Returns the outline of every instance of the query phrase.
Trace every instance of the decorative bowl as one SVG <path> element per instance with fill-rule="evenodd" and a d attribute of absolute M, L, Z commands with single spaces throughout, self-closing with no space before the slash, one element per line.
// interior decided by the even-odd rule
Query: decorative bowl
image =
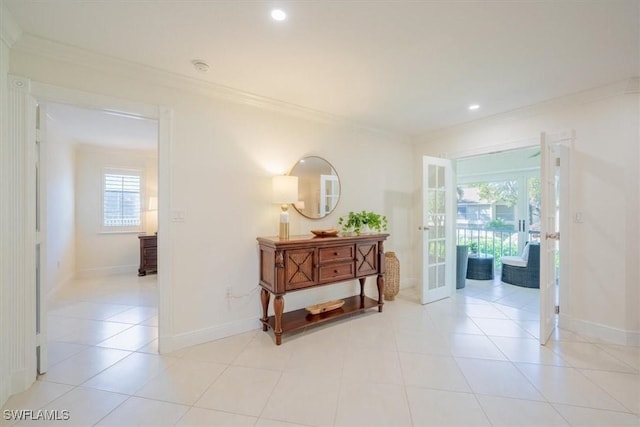
<path fill-rule="evenodd" d="M 344 300 L 335 300 L 329 301 L 324 303 L 312 305 L 304 308 L 310 312 L 310 314 L 314 315 L 322 313 L 340 308 L 345 304 Z"/>
<path fill-rule="evenodd" d="M 333 229 L 315 230 L 311 230 L 311 233 L 318 237 L 334 237 L 338 235 L 339 231 L 338 229 L 332 228 Z"/>

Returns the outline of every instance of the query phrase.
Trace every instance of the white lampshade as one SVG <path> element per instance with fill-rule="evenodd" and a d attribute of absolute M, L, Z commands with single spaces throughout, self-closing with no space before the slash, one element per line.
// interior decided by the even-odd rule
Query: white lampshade
<path fill-rule="evenodd" d="M 293 203 L 299 201 L 298 192 L 298 177 L 285 175 L 281 175 L 279 176 L 274 176 L 272 180 L 272 199 L 273 203 L 284 204 Z"/>
<path fill-rule="evenodd" d="M 157 211 L 158 209 L 158 201 L 157 197 L 151 196 L 153 197 L 149 197 L 147 208 L 148 211 Z"/>

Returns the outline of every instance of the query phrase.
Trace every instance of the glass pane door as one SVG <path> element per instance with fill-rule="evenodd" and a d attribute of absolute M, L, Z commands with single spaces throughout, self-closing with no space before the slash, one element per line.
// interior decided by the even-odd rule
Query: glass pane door
<path fill-rule="evenodd" d="M 449 160 L 436 158 L 425 157 L 423 163 L 423 221 L 420 228 L 423 236 L 423 281 L 422 300 L 423 304 L 447 297 L 451 294 L 455 280 L 455 247 L 453 214 L 455 207 L 452 167 Z"/>

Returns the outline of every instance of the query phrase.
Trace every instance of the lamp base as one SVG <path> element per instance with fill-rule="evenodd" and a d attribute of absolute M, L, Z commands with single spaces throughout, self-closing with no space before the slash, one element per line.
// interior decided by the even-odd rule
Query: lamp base
<path fill-rule="evenodd" d="M 288 204 L 282 204 L 281 207 L 280 219 L 279 228 L 279 240 L 289 240 L 289 221 Z"/>
<path fill-rule="evenodd" d="M 282 221 L 279 225 L 279 236 L 278 236 L 280 240 L 288 240 L 289 238 L 289 223 L 282 223 Z"/>

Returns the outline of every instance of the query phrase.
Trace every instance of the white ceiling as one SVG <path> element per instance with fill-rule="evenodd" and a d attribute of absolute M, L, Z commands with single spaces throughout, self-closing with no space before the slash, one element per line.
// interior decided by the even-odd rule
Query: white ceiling
<path fill-rule="evenodd" d="M 67 134 L 77 143 L 125 149 L 142 150 L 157 150 L 157 121 L 115 112 L 108 112 L 92 109 L 82 108 L 64 104 L 52 103 L 46 103 L 46 113 L 48 118 L 64 129 Z"/>
<path fill-rule="evenodd" d="M 374 127 L 404 134 L 417 134 L 532 104 L 639 75 L 639 0 L 574 0 L 376 1 L 307 1 L 137 0 L 123 1 L 55 0 L 4 0 L 24 32 L 110 56 L 340 116 Z M 207 61 L 212 68 L 206 75 L 195 71 L 190 61 L 197 58 Z M 285 22 L 274 22 L 268 14 L 275 5 L 289 13 Z M 474 113 L 466 107 L 475 102 L 482 106 Z"/>

